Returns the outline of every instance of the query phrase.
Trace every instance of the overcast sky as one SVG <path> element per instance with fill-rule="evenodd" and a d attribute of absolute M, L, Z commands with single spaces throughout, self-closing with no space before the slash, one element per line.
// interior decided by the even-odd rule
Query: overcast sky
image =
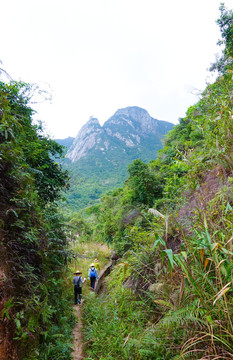
<path fill-rule="evenodd" d="M 86 123 L 90 116 L 97 117 L 102 124 L 120 108 L 131 106 L 138 106 L 147 110 L 152 117 L 176 123 L 180 117 L 184 116 L 188 107 L 198 101 L 198 97 L 194 93 L 205 88 L 206 81 L 210 81 L 208 69 L 211 63 L 215 61 L 215 54 L 221 50 L 216 44 L 220 36 L 216 21 L 219 16 L 219 8 L 221 1 L 215 0 L 65 0 L 3 0 L 1 4 L 0 37 L 0 58 L 3 68 L 16 80 L 39 84 L 42 89 L 50 89 L 53 101 L 36 105 L 37 117 L 43 121 L 49 134 L 56 138 L 75 137 L 82 125 Z M 233 8 L 232 0 L 223 1 L 228 8 Z"/>

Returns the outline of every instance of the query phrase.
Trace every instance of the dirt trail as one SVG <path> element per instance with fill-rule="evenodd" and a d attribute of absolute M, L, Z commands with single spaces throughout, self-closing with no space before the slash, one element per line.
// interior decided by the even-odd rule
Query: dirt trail
<path fill-rule="evenodd" d="M 80 258 L 75 258 L 74 265 L 74 270 L 78 268 L 82 270 L 88 269 L 91 261 L 98 256 L 101 261 L 101 266 L 103 267 L 99 274 L 99 280 L 97 286 L 96 292 L 100 292 L 102 288 L 105 276 L 110 272 L 111 262 L 106 263 L 106 261 L 109 261 L 110 255 L 110 251 L 106 244 L 94 244 L 88 243 L 86 244 L 82 244 L 82 247 L 76 248 L 76 251 Z M 74 305 L 74 313 L 77 318 L 77 322 L 75 327 L 73 331 L 73 360 L 80 360 L 85 359 L 83 338 L 82 331 L 82 308 L 84 304 L 80 305 Z M 84 296 L 88 296 L 89 287 L 84 284 L 83 289 Z M 87 275 L 84 271 L 83 277 L 87 277 Z M 90 283 L 87 280 L 86 284 Z M 83 297 L 82 300 L 83 303 Z"/>
<path fill-rule="evenodd" d="M 73 354 L 73 359 L 76 360 L 80 360 L 84 359 L 83 348 L 82 328 L 82 305 L 75 305 L 74 308 L 74 313 L 76 317 L 77 315 L 77 323 L 73 331 L 73 337 L 74 341 L 73 348 L 74 349 Z"/>

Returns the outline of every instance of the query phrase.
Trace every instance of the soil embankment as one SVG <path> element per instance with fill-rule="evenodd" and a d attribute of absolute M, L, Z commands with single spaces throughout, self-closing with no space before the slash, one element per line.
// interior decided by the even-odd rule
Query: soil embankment
<path fill-rule="evenodd" d="M 112 261 L 110 261 L 104 268 L 104 269 L 100 271 L 99 276 L 99 277 L 96 287 L 95 292 L 98 294 L 103 290 L 104 286 L 104 282 L 105 278 L 111 271 L 112 265 Z"/>

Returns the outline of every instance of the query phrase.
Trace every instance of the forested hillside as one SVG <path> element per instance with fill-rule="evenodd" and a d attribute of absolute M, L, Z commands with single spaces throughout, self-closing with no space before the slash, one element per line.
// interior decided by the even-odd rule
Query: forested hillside
<path fill-rule="evenodd" d="M 69 138 L 61 139 L 56 139 L 55 141 L 59 144 L 63 146 L 64 146 L 68 151 L 71 146 L 74 140 L 74 138 L 72 137 L 67 137 Z"/>
<path fill-rule="evenodd" d="M 175 126 L 167 121 L 163 121 L 152 118 L 146 110 L 136 106 L 132 106 L 117 110 L 113 116 L 112 116 L 101 126 L 98 119 L 91 117 L 87 123 L 81 128 L 77 136 L 69 148 L 64 163 L 64 167 L 71 173 L 70 189 L 66 195 L 67 201 L 65 206 L 68 213 L 72 213 L 89 205 L 98 203 L 101 196 L 106 192 L 122 185 L 127 177 L 127 166 L 134 160 L 139 158 L 144 161 L 148 161 L 155 158 L 159 149 L 163 147 L 162 141 L 165 135 Z M 68 138 L 64 141 L 57 140 L 61 144 L 67 143 Z"/>
<path fill-rule="evenodd" d="M 147 163 L 140 159 L 135 160 L 128 166 L 128 177 L 123 186 L 104 194 L 99 203 L 92 205 L 64 220 L 58 212 L 58 203 L 68 186 L 68 175 L 57 161 L 63 154 L 63 148 L 43 134 L 41 126 L 32 124 L 33 111 L 30 104 L 31 87 L 23 83 L 0 83 L 0 143 L 1 147 L 0 168 L 0 255 L 0 356 L 1 360 L 35 360 L 72 359 L 72 328 L 75 324 L 72 308 L 72 276 L 77 267 L 87 268 L 91 259 L 98 256 L 102 267 L 110 258 L 106 243 L 114 251 L 101 290 L 97 293 L 84 286 L 82 310 L 83 316 L 83 343 L 86 360 L 134 359 L 138 360 L 233 359 L 233 267 L 232 263 L 233 219 L 233 13 L 221 5 L 218 23 L 223 38 L 218 42 L 222 47 L 222 55 L 210 68 L 217 73 L 215 83 L 207 85 L 198 102 L 187 110 L 186 115 L 166 136 L 163 149 L 159 151 L 157 158 Z M 68 247 L 67 229 L 73 242 L 73 248 Z M 70 254 L 73 258 L 69 270 Z"/>
<path fill-rule="evenodd" d="M 88 208 L 83 223 L 77 215 L 71 222 L 90 233 L 92 238 L 101 242 L 106 241 L 114 247 L 119 259 L 108 279 L 104 294 L 96 298 L 94 307 L 92 297 L 85 306 L 85 328 L 86 352 L 93 359 L 233 359 L 233 348 L 232 258 L 233 210 L 233 121 L 233 14 L 221 5 L 221 16 L 218 22 L 221 31 L 224 48 L 222 55 L 211 68 L 219 72 L 216 81 L 207 86 L 197 104 L 189 108 L 186 116 L 168 134 L 157 159 L 147 164 L 138 159 L 129 166 L 129 176 L 124 186 L 103 196 L 100 204 Z"/>

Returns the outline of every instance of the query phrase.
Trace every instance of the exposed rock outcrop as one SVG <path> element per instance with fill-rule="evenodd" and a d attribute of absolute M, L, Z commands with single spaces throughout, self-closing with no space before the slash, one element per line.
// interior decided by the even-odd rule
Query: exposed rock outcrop
<path fill-rule="evenodd" d="M 188 196 L 186 193 L 187 203 L 185 206 L 180 209 L 177 219 L 178 222 L 186 233 L 190 232 L 192 228 L 192 224 L 195 214 L 199 214 L 203 215 L 207 213 L 209 204 L 212 199 L 216 197 L 216 195 L 220 190 L 223 186 L 227 184 L 228 175 L 225 171 L 221 166 L 217 166 L 217 167 L 207 172 L 198 189 Z"/>
<path fill-rule="evenodd" d="M 155 152 L 156 147 L 162 148 L 162 138 L 174 125 L 165 121 L 160 121 L 151 117 L 147 111 L 138 107 L 128 107 L 123 109 L 119 109 L 110 119 L 106 121 L 102 127 L 99 123 L 98 119 L 92 118 L 82 127 L 69 150 L 67 154 L 67 158 L 74 162 L 89 155 L 94 151 L 98 158 L 98 152 L 104 154 L 115 162 L 119 154 L 126 156 L 129 150 L 135 153 L 134 159 L 140 157 L 137 155 L 146 153 L 151 151 Z M 147 161 L 151 159 L 151 155 L 148 155 Z"/>
<path fill-rule="evenodd" d="M 99 140 L 101 136 L 104 132 L 99 123 L 98 119 L 94 118 L 90 118 L 90 120 L 82 127 L 74 141 L 69 151 L 68 150 L 67 158 L 69 158 L 73 163 L 86 155 L 87 155 L 88 151 L 94 147 L 94 146 L 100 142 Z"/>

